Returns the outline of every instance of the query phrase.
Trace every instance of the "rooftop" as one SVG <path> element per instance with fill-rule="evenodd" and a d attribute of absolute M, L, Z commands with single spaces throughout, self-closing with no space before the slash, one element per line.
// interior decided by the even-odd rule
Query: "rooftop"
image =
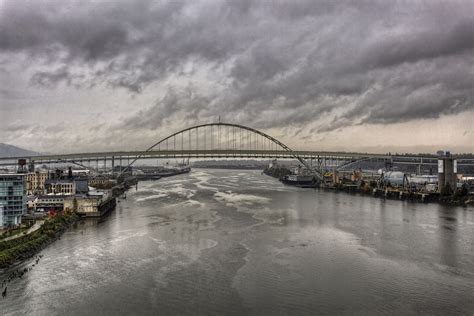
<path fill-rule="evenodd" d="M 59 183 L 72 183 L 75 181 L 72 179 L 49 179 L 45 181 L 46 184 Z"/>

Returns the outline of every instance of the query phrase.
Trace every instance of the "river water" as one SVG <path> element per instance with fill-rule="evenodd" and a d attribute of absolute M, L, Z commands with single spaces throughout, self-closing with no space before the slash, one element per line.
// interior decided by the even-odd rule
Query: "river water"
<path fill-rule="evenodd" d="M 87 315 L 180 314 L 369 314 L 474 314 L 474 209 L 444 207 L 436 204 L 422 204 L 380 199 L 366 196 L 289 187 L 257 171 L 240 171 L 194 169 L 191 173 L 157 181 L 139 183 L 138 190 L 131 189 L 110 215 L 99 221 L 87 220 L 65 233 L 62 238 L 43 250 L 40 262 L 22 278 L 8 283 L 8 296 L 0 301 L 0 315 L 54 315 L 77 314 Z M 2 281 L 10 271 L 2 271 L 0 275 Z M 22 266 L 33 266 L 32 260 Z"/>

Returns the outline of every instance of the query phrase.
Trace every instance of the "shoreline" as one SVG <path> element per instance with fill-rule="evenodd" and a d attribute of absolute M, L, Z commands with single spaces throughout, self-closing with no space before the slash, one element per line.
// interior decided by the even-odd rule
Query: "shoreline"
<path fill-rule="evenodd" d="M 329 192 L 333 192 L 350 194 L 354 194 L 362 196 L 366 196 L 375 198 L 391 200 L 406 201 L 412 203 L 435 203 L 446 206 L 459 207 L 473 207 L 474 200 L 470 200 L 467 198 L 459 200 L 454 199 L 452 196 L 442 197 L 437 196 L 434 198 L 424 200 L 407 195 L 402 195 L 402 197 L 394 195 L 387 195 L 375 194 L 371 191 L 366 191 L 361 188 L 354 189 L 352 188 L 348 189 L 340 188 L 320 187 L 319 190 L 323 190 Z"/>
<path fill-rule="evenodd" d="M 355 184 L 353 183 L 348 185 L 338 184 L 331 186 L 320 186 L 318 188 L 326 191 L 341 192 L 361 195 L 394 200 L 406 201 L 416 203 L 436 203 L 447 206 L 472 207 L 474 206 L 474 196 L 468 194 L 463 196 L 457 194 L 456 192 L 451 195 L 442 196 L 439 192 L 434 193 L 410 192 L 391 187 L 381 188 L 371 186 L 370 183 L 364 182 L 360 184 Z M 289 173 L 290 171 L 285 168 L 278 168 L 276 169 L 264 169 L 262 173 L 273 178 L 280 180 L 281 176 Z M 293 186 L 288 184 L 284 185 Z"/>
<path fill-rule="evenodd" d="M 70 211 L 64 211 L 64 212 L 46 220 L 40 228 L 32 233 L 12 240 L 0 242 L 0 269 L 5 270 L 23 262 L 32 257 L 61 237 L 62 234 L 80 219 L 78 215 Z"/>
<path fill-rule="evenodd" d="M 5 241 L 0 241 L 0 270 L 6 270 L 22 263 L 28 259 L 33 257 L 41 251 L 60 238 L 63 233 L 76 223 L 86 217 L 80 215 L 71 210 L 65 210 L 46 220 L 40 228 L 29 234 L 13 239 Z M 133 185 L 137 185 L 138 180 L 132 177 L 127 179 L 122 183 L 112 188 L 114 200 L 129 190 Z M 115 202 L 113 207 L 106 210 L 100 217 L 109 213 L 115 209 Z"/>

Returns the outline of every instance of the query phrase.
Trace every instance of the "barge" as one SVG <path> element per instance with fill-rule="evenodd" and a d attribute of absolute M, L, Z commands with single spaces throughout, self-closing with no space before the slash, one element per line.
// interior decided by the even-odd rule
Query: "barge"
<path fill-rule="evenodd" d="M 290 174 L 292 175 L 286 175 L 281 178 L 280 179 L 281 182 L 287 185 L 290 185 L 302 188 L 314 188 L 319 187 L 319 182 L 315 176 L 309 175 L 296 175 Z"/>

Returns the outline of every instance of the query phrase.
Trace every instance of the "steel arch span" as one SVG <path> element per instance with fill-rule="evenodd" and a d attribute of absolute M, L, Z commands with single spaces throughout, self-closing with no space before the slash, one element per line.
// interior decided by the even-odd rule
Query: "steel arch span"
<path fill-rule="evenodd" d="M 161 151 L 162 149 L 178 151 L 205 149 L 218 150 L 227 149 L 235 151 L 244 150 L 271 150 L 285 152 L 297 160 L 316 175 L 319 180 L 323 179 L 321 172 L 310 167 L 305 160 L 298 155 L 289 147 L 275 138 L 256 129 L 242 125 L 229 123 L 218 122 L 198 125 L 183 129 L 157 141 L 142 153 L 146 153 L 155 150 Z M 121 173 L 122 174 L 130 168 L 136 161 L 145 155 L 140 153 Z"/>

